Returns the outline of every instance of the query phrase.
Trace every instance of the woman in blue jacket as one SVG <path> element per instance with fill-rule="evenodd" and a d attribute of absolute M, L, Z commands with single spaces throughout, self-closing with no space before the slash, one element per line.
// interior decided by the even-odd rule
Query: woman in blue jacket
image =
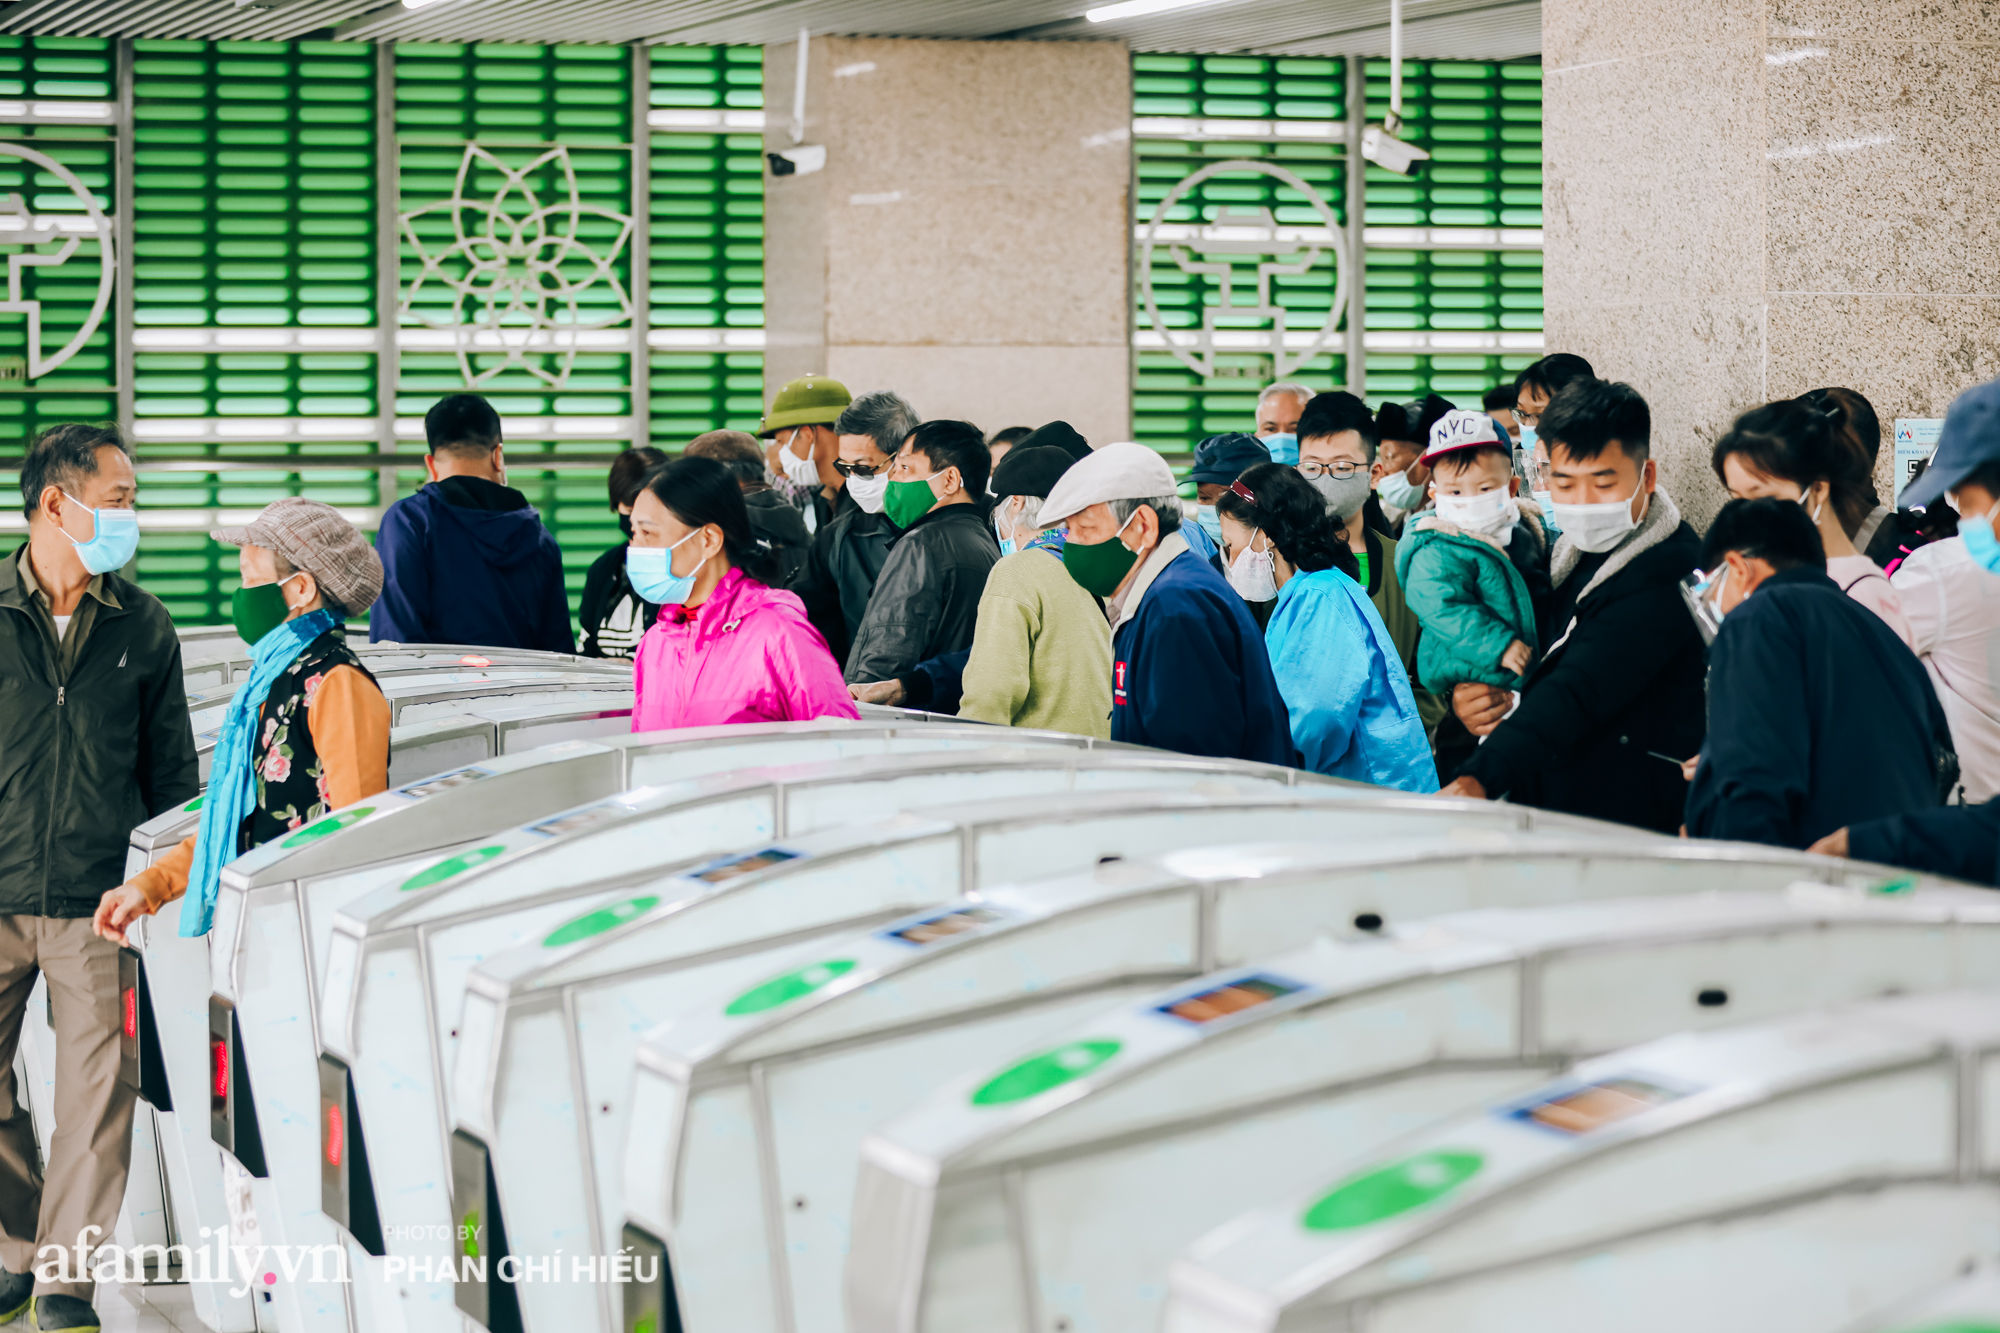
<path fill-rule="evenodd" d="M 1288 711 L 1293 742 L 1312 771 L 1417 793 L 1438 791 L 1437 774 L 1407 675 L 1386 626 L 1356 578 L 1359 569 L 1317 491 L 1292 467 L 1273 463 L 1250 468 L 1217 500 L 1229 582 L 1247 600 L 1277 599 L 1264 634 L 1272 667 Z"/>

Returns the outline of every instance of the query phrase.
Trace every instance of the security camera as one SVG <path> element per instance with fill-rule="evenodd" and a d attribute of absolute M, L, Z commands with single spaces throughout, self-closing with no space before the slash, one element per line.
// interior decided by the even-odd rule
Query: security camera
<path fill-rule="evenodd" d="M 809 174 L 824 169 L 827 152 L 825 145 L 801 145 L 785 150 L 766 154 L 773 177 Z"/>
<path fill-rule="evenodd" d="M 1428 159 L 1430 155 L 1426 150 L 1396 138 L 1383 127 L 1369 126 L 1364 129 L 1362 139 L 1362 154 L 1365 159 L 1393 173 L 1405 176 L 1413 175 L 1416 162 Z"/>

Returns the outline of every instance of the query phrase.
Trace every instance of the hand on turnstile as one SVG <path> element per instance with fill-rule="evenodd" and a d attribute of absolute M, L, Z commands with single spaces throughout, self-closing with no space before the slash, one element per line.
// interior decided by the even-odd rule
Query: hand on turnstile
<path fill-rule="evenodd" d="M 904 686 L 899 678 L 878 682 L 851 684 L 849 688 L 851 696 L 859 702 L 891 706 L 901 705 L 905 696 Z"/>
<path fill-rule="evenodd" d="M 1849 854 L 1849 831 L 1845 826 L 1815 842 L 1807 849 L 1810 854 L 1817 854 L 1841 858 L 1846 858 Z"/>
<path fill-rule="evenodd" d="M 93 917 L 93 928 L 96 934 L 122 946 L 128 944 L 123 929 L 141 916 L 152 915 L 156 909 L 137 885 L 129 882 L 105 893 Z"/>

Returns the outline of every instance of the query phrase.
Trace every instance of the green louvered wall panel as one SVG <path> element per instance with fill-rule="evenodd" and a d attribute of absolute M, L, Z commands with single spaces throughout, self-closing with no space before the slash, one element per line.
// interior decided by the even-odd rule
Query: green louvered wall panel
<path fill-rule="evenodd" d="M 1540 66 L 1534 63 L 1405 62 L 1406 137 L 1432 151 L 1414 180 L 1366 167 L 1366 227 L 1537 228 L 1541 225 Z M 1372 248 L 1366 256 L 1367 330 L 1530 331 L 1541 328 L 1540 252 Z M 1134 56 L 1135 116 L 1327 121 L 1346 119 L 1344 61 L 1144 54 Z M 1208 434 L 1249 428 L 1266 365 L 1260 356 L 1217 357 L 1222 374 L 1204 381 L 1164 352 L 1139 353 L 1134 393 L 1134 436 L 1168 453 L 1183 453 Z M 1336 145 L 1277 141 L 1191 142 L 1145 137 L 1137 139 L 1135 221 L 1146 222 L 1176 183 L 1208 162 L 1244 158 L 1280 164 L 1315 187 L 1345 225 L 1345 164 Z M 1411 354 L 1372 349 L 1365 360 L 1368 399 L 1407 398 L 1432 390 L 1469 402 L 1533 358 L 1533 354 Z M 1218 176 L 1197 187 L 1167 221 L 1211 220 L 1224 206 L 1269 206 L 1279 223 L 1311 224 L 1320 217 L 1289 189 L 1264 176 Z M 1197 326 L 1217 287 L 1213 277 L 1184 275 L 1161 250 L 1152 264 L 1157 303 L 1168 328 Z M 1277 278 L 1274 289 L 1294 328 L 1320 328 L 1333 298 L 1332 274 L 1325 266 L 1297 278 Z M 1321 388 L 1345 383 L 1344 358 L 1336 353 L 1317 356 L 1292 376 Z M 1368 121 L 1379 123 L 1387 109 L 1387 63 L 1369 60 L 1364 68 Z M 1141 306 L 1136 325 L 1148 326 Z"/>
<path fill-rule="evenodd" d="M 377 357 L 370 349 L 300 351 L 254 346 L 263 330 L 365 330 L 378 323 L 374 49 L 363 43 L 142 41 L 133 42 L 133 287 L 135 420 L 345 418 L 369 432 L 377 409 Z M 373 472 L 314 468 L 300 471 L 146 472 L 141 503 L 150 509 L 253 509 L 289 494 L 351 508 L 368 508 L 378 497 Z M 234 553 L 200 534 L 148 531 L 141 544 L 139 575 L 180 620 L 225 620 L 236 577 Z M 247 436 L 210 444 L 146 438 L 140 424 L 142 454 L 150 459 L 372 453 L 371 444 Z M 158 344 L 177 329 L 229 330 L 247 345 L 225 350 L 186 350 Z"/>
<path fill-rule="evenodd" d="M 26 356 L 28 332 L 26 314 L 0 312 L 0 355 L 11 368 L 0 382 L 0 460 L 18 456 L 26 439 L 44 424 L 72 420 L 111 420 L 117 411 L 110 311 L 79 353 L 35 384 L 26 381 L 16 359 Z M 104 39 L 0 36 L 0 96 L 29 96 L 56 107 L 74 101 L 102 104 L 112 98 L 114 44 Z M 42 348 L 50 354 L 65 345 L 85 323 L 97 292 L 98 245 L 89 239 L 60 267 L 29 266 L 23 273 L 23 298 L 42 301 Z M 36 148 L 74 172 L 105 214 L 112 214 L 116 147 L 111 127 L 7 124 L 0 120 L 0 136 Z M 36 212 L 81 212 L 82 205 L 59 179 L 10 156 L 0 159 L 0 196 L 19 193 Z M 0 255 L 22 253 L 28 246 L 0 243 Z M 47 255 L 60 247 L 52 241 L 32 248 Z"/>

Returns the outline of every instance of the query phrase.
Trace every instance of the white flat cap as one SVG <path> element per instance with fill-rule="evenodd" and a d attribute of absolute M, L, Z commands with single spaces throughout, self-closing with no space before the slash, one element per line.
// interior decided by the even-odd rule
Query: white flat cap
<path fill-rule="evenodd" d="M 1169 466 L 1157 451 L 1135 442 L 1122 442 L 1103 445 L 1075 463 L 1057 480 L 1035 520 L 1038 526 L 1046 527 L 1066 520 L 1094 504 L 1113 500 L 1159 498 L 1177 495 L 1177 484 Z"/>

